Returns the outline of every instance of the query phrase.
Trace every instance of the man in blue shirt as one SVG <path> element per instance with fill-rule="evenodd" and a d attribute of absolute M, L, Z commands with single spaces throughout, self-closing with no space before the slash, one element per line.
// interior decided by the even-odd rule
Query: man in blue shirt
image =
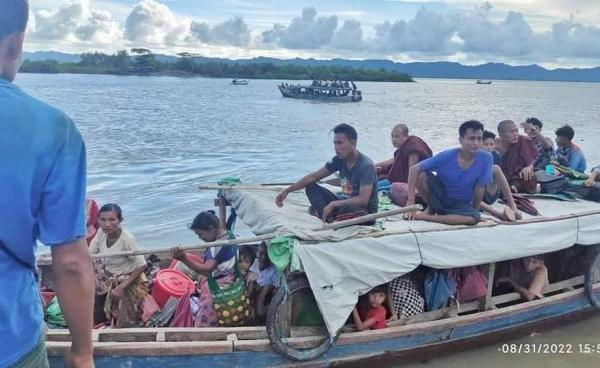
<path fill-rule="evenodd" d="M 93 367 L 91 337 L 94 278 L 86 243 L 85 212 L 84 208 L 86 175 L 85 147 L 79 132 L 69 118 L 61 112 L 29 96 L 12 83 L 20 64 L 25 30 L 29 12 L 27 0 L 3 0 L 0 11 L 0 268 L 0 289 L 3 293 L 0 302 L 0 367 L 48 367 L 44 340 L 45 328 L 35 274 L 35 249 L 37 240 L 51 247 L 55 286 L 62 310 L 70 329 L 73 343 L 66 359 L 66 367 Z"/>
<path fill-rule="evenodd" d="M 444 151 L 411 167 L 409 173 L 407 206 L 415 204 L 416 188 L 427 205 L 426 211 L 407 213 L 406 218 L 437 222 L 452 225 L 475 225 L 480 219 L 480 205 L 485 193 L 485 187 L 493 181 L 492 172 L 493 156 L 488 152 L 481 150 L 484 127 L 479 121 L 471 120 L 462 124 L 459 129 L 459 140 L 461 147 Z"/>
<path fill-rule="evenodd" d="M 575 133 L 572 127 L 568 125 L 565 125 L 555 130 L 557 147 L 556 152 L 556 160 L 562 165 L 584 174 L 586 170 L 586 159 L 581 149 L 572 142 Z"/>

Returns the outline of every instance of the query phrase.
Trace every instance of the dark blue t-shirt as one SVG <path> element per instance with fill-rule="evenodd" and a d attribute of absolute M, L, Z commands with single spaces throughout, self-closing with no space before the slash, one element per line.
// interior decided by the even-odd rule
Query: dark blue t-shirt
<path fill-rule="evenodd" d="M 342 191 L 345 198 L 356 197 L 359 193 L 360 187 L 364 185 L 372 185 L 372 190 L 367 207 L 369 213 L 376 213 L 378 209 L 377 184 L 377 177 L 375 167 L 371 159 L 359 152 L 357 161 L 351 169 L 347 168 L 346 161 L 336 156 L 326 163 L 325 167 L 330 173 L 339 172 Z"/>
<path fill-rule="evenodd" d="M 492 169 L 493 157 L 489 152 L 481 151 L 477 152 L 473 162 L 469 168 L 463 170 L 458 163 L 459 148 L 455 148 L 441 152 L 431 158 L 425 160 L 418 163 L 420 171 L 435 171 L 443 184 L 449 199 L 457 200 L 472 201 L 474 189 L 476 185 L 483 186 L 492 182 Z"/>

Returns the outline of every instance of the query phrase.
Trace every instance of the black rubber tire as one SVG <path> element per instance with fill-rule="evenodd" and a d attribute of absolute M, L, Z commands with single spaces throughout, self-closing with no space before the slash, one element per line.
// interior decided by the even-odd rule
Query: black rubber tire
<path fill-rule="evenodd" d="M 287 297 L 291 297 L 296 292 L 305 289 L 310 289 L 309 283 L 305 275 L 295 275 L 287 280 L 287 294 L 283 287 L 279 289 L 270 302 L 267 314 L 266 325 L 267 334 L 271 343 L 271 346 L 274 351 L 287 358 L 296 361 L 308 361 L 319 357 L 329 350 L 340 334 L 336 334 L 332 339 L 330 336 L 324 340 L 322 344 L 314 348 L 301 350 L 292 348 L 284 343 L 283 338 L 278 327 L 279 323 L 279 309 L 282 303 Z"/>
<path fill-rule="evenodd" d="M 584 288 L 585 294 L 588 300 L 593 307 L 600 310 L 600 301 L 599 297 L 595 295 L 593 288 L 594 282 L 600 282 L 600 279 L 595 281 L 595 276 L 600 275 L 600 245 L 596 245 L 594 246 L 590 246 L 589 253 L 590 251 L 590 257 L 589 255 L 590 263 L 585 274 Z"/>

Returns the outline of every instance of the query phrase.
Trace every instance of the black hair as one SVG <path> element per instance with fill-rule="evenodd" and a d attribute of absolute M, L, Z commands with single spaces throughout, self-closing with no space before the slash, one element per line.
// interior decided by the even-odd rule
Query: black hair
<path fill-rule="evenodd" d="M 250 259 L 250 263 L 252 264 L 256 257 L 256 252 L 254 248 L 252 246 L 248 245 L 241 245 L 239 249 L 239 257 L 241 258 L 244 256 L 249 258 Z"/>
<path fill-rule="evenodd" d="M 220 221 L 213 210 L 207 210 L 199 213 L 194 219 L 192 223 L 189 227 L 192 230 L 210 230 L 212 226 L 212 228 L 216 229 L 220 227 Z"/>
<path fill-rule="evenodd" d="M 379 285 L 370 290 L 369 293 L 382 293 L 386 294 L 386 298 L 387 296 L 387 288 L 386 284 L 381 284 L 383 285 Z"/>
<path fill-rule="evenodd" d="M 338 125 L 333 129 L 334 134 L 344 134 L 348 139 L 353 140 L 357 140 L 358 135 L 356 131 L 353 127 L 348 124 L 343 123 Z"/>
<path fill-rule="evenodd" d="M 526 123 L 528 123 L 533 125 L 541 129 L 543 126 L 542 122 L 538 119 L 534 117 L 530 117 L 526 119 Z"/>
<path fill-rule="evenodd" d="M 570 140 L 572 140 L 574 137 L 575 133 L 573 129 L 570 125 L 565 125 L 555 130 L 557 131 L 555 131 L 556 136 L 560 136 L 568 138 Z"/>
<path fill-rule="evenodd" d="M 115 203 L 108 203 L 106 204 L 105 204 L 100 208 L 99 213 L 106 212 L 114 211 L 116 214 L 119 221 L 123 220 L 121 207 Z"/>
<path fill-rule="evenodd" d="M 483 140 L 490 139 L 496 139 L 496 135 L 492 132 L 487 130 L 484 130 L 483 135 Z"/>
<path fill-rule="evenodd" d="M 2 0 L 2 9 L 0 12 L 0 40 L 7 36 L 24 32 L 27 25 L 29 14 L 29 5 L 27 0 Z"/>
<path fill-rule="evenodd" d="M 482 132 L 484 131 L 484 127 L 482 123 L 476 120 L 470 120 L 461 124 L 459 128 L 459 135 L 461 138 L 464 137 L 468 129 L 470 129 L 473 131 L 481 130 Z"/>
<path fill-rule="evenodd" d="M 268 244 L 264 241 L 262 241 L 259 246 L 259 248 L 262 247 L 264 247 L 265 253 L 265 260 L 264 264 L 261 264 L 262 267 L 268 267 L 272 265 L 272 263 L 268 254 Z M 260 260 L 259 261 L 260 263 Z"/>

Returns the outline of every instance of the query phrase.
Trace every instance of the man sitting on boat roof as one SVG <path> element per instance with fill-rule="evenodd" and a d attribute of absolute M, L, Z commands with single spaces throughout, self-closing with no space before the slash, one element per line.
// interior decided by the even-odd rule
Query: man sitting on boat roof
<path fill-rule="evenodd" d="M 517 126 L 512 120 L 504 120 L 498 124 L 498 130 L 499 138 L 496 145 L 497 150 L 500 154 L 501 158 L 501 168 L 513 191 L 518 192 L 535 193 L 536 189 L 537 181 L 534 171 L 534 163 L 538 156 L 538 151 L 532 140 L 528 136 L 519 135 Z"/>
<path fill-rule="evenodd" d="M 474 225 L 480 220 L 480 205 L 485 192 L 485 186 L 492 182 L 492 170 L 493 156 L 488 152 L 481 150 L 484 126 L 479 121 L 471 120 L 462 124 L 459 129 L 459 140 L 461 147 L 444 151 L 411 167 L 409 171 L 407 207 L 415 204 L 415 194 L 417 188 L 427 206 L 426 212 L 410 212 L 406 214 L 406 219 L 415 219 L 436 222 L 451 225 Z M 434 170 L 437 175 L 432 174 Z"/>
<path fill-rule="evenodd" d="M 291 192 L 306 188 L 306 192 L 312 208 L 311 213 L 323 219 L 323 221 L 330 222 L 341 219 L 369 213 L 376 213 L 378 208 L 377 181 L 375 167 L 371 159 L 358 151 L 356 147 L 357 141 L 357 132 L 353 127 L 347 124 L 340 124 L 333 129 L 334 135 L 334 146 L 336 154 L 324 167 L 305 176 L 301 180 L 280 192 L 276 198 L 277 206 L 282 207 L 287 195 Z M 325 178 L 335 172 L 339 172 L 341 184 L 341 192 L 335 194 L 317 184 L 318 181 Z"/>

